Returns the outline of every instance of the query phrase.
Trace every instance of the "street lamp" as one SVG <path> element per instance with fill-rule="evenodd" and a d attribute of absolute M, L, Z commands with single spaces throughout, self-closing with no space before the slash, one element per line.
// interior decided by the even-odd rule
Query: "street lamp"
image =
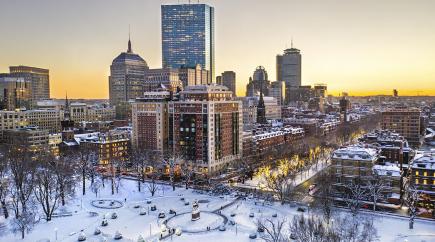
<path fill-rule="evenodd" d="M 58 237 L 57 233 L 58 235 L 58 228 L 56 228 L 58 227 L 54 228 L 55 236 L 55 241 L 57 241 Z"/>

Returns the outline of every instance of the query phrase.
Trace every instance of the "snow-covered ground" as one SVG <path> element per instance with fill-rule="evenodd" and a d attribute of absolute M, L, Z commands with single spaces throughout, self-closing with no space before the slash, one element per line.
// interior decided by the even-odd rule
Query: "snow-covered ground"
<path fill-rule="evenodd" d="M 88 241 L 113 241 L 113 236 L 118 230 L 125 238 L 116 241 L 137 241 L 139 234 L 147 241 L 155 241 L 160 237 L 161 225 L 164 219 L 158 219 L 158 213 L 164 211 L 167 219 L 170 215 L 168 210 L 173 209 L 179 214 L 191 212 L 192 202 L 199 199 L 200 210 L 212 212 L 231 204 L 223 210 L 222 214 L 227 217 L 230 221 L 234 221 L 236 225 L 226 224 L 226 231 L 213 230 L 196 233 L 183 233 L 179 236 L 174 235 L 165 239 L 169 241 L 205 241 L 209 242 L 220 241 L 261 241 L 261 239 L 253 240 L 249 239 L 249 234 L 256 232 L 256 222 L 259 217 L 270 218 L 276 213 L 279 219 L 285 217 L 287 221 L 291 221 L 294 215 L 301 213 L 296 211 L 297 208 L 278 204 L 260 205 L 254 200 L 236 200 L 234 196 L 215 197 L 204 194 L 200 194 L 190 189 L 178 188 L 174 191 L 168 186 L 162 186 L 155 196 L 151 197 L 144 185 L 142 193 L 137 191 L 137 183 L 129 180 L 123 180 L 118 194 L 112 195 L 108 181 L 97 199 L 115 199 L 125 204 L 121 208 L 113 209 L 95 208 L 90 202 L 96 199 L 95 194 L 89 191 L 85 196 L 78 196 L 65 208 L 74 214 L 71 216 L 54 218 L 51 222 L 40 221 L 24 240 L 8 231 L 0 237 L 0 241 L 32 241 L 56 241 L 56 233 L 58 241 L 70 242 L 77 241 L 81 229 L 86 236 Z M 408 230 L 408 220 L 394 217 L 382 216 L 377 216 L 375 222 L 381 241 L 435 241 L 435 222 L 416 221 L 414 230 Z M 192 222 L 188 219 L 180 217 L 167 223 L 172 226 L 179 223 L 179 227 L 185 226 L 189 223 L 198 223 L 190 226 L 197 231 L 209 225 L 213 226 L 223 221 L 221 217 L 204 213 L 200 220 Z M 100 226 L 103 216 L 107 218 L 108 226 L 104 227 Z M 118 218 L 112 220 L 108 214 L 117 212 Z M 103 234 L 95 236 L 94 231 L 98 226 Z M 157 210 L 148 212 L 151 205 L 156 205 Z M 146 215 L 139 215 L 141 210 L 146 211 Z M 152 200 L 149 205 L 146 200 Z M 184 205 L 187 200 L 190 205 Z M 255 217 L 249 217 L 251 213 Z"/>

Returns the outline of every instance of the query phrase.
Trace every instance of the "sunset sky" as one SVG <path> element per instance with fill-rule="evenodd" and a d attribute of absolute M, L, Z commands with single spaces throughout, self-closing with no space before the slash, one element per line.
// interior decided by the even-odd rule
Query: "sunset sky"
<path fill-rule="evenodd" d="M 288 47 L 293 36 L 295 47 L 300 49 L 302 54 L 302 85 L 326 83 L 331 94 L 347 91 L 352 95 L 381 94 L 391 94 L 396 87 L 402 95 L 435 95 L 435 0 L 370 0 L 360 1 L 338 0 L 299 1 L 283 0 L 216 0 L 199 2 L 215 6 L 216 75 L 229 69 L 236 72 L 238 94 L 243 95 L 249 77 L 258 65 L 264 65 L 271 81 L 275 81 L 275 57 Z M 161 68 L 160 4 L 165 3 L 188 3 L 184 0 L 160 1 L 154 0 L 46 0 L 30 1 L 0 0 L 0 72 L 7 72 L 10 65 L 26 65 L 50 69 L 51 97 L 63 98 L 66 90 L 71 98 L 108 98 L 108 78 L 111 61 L 121 52 L 127 49 L 129 24 L 131 29 L 133 51 L 143 57 L 151 68 Z"/>

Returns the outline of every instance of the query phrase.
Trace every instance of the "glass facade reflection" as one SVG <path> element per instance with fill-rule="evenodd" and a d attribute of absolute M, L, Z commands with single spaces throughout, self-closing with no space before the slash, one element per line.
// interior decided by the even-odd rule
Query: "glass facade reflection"
<path fill-rule="evenodd" d="M 181 4 L 177 5 L 161 5 L 162 27 L 162 59 L 164 68 L 178 68 L 182 67 L 195 68 L 196 64 L 200 64 L 203 69 L 209 70 L 210 80 L 214 80 L 214 8 L 205 4 Z"/>

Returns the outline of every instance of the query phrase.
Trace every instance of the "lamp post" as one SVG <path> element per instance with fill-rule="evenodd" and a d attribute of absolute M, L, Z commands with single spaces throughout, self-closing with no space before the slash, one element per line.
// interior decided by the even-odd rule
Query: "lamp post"
<path fill-rule="evenodd" d="M 55 241 L 59 240 L 58 239 L 58 228 L 56 228 L 58 227 L 54 228 L 55 236 Z"/>

